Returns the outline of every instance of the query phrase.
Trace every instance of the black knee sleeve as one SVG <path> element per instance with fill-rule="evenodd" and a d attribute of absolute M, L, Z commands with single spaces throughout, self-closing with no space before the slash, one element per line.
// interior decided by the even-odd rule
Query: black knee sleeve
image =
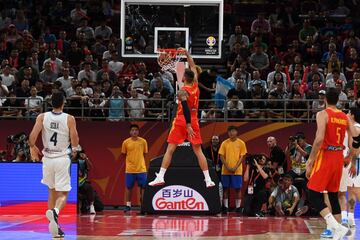
<path fill-rule="evenodd" d="M 327 208 L 327 206 L 324 201 L 324 197 L 323 193 L 317 192 L 314 191 L 309 189 L 309 201 L 314 208 L 319 212 L 326 208 Z"/>
<path fill-rule="evenodd" d="M 333 215 L 340 214 L 341 214 L 341 210 L 338 198 L 338 192 L 330 192 L 328 193 L 330 204 L 331 204 L 332 212 Z"/>

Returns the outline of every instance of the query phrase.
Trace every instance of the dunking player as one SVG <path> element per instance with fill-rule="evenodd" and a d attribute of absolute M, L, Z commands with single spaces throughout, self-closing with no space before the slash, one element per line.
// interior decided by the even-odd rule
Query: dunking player
<path fill-rule="evenodd" d="M 198 110 L 199 96 L 200 92 L 198 87 L 197 72 L 196 66 L 190 54 L 186 50 L 182 49 L 185 53 L 190 69 L 185 69 L 183 80 L 184 80 L 184 85 L 178 93 L 179 101 L 182 103 L 178 105 L 178 110 L 168 137 L 168 144 L 159 173 L 156 173 L 156 179 L 149 183 L 150 186 L 157 186 L 165 184 L 164 177 L 165 173 L 171 162 L 172 156 L 178 144 L 182 144 L 186 138 L 191 142 L 193 150 L 197 158 L 204 175 L 206 187 L 213 187 L 215 184 L 210 177 L 206 160 L 201 148 L 202 139 L 201 138 L 199 125 L 197 116 Z"/>
<path fill-rule="evenodd" d="M 65 100 L 62 93 L 54 93 L 51 98 L 53 109 L 51 112 L 47 112 L 38 116 L 29 138 L 30 151 L 33 159 L 39 160 L 39 150 L 35 144 L 40 132 L 42 132 L 42 140 L 44 148 L 42 152 L 43 156 L 42 160 L 43 164 L 43 177 L 41 182 L 48 186 L 48 209 L 46 212 L 46 216 L 50 222 L 49 225 L 49 230 L 54 237 L 64 237 L 64 233 L 60 228 L 58 224 L 58 217 L 59 213 L 64 207 L 67 201 L 68 193 L 71 189 L 70 182 L 70 169 L 71 161 L 69 155 L 71 151 L 69 147 L 71 143 L 73 153 L 79 150 L 79 139 L 76 127 L 76 123 L 74 117 L 62 112 L 63 110 Z"/>
<path fill-rule="evenodd" d="M 343 151 L 343 143 L 346 131 L 349 130 L 352 136 L 357 136 L 356 130 L 352 119 L 348 118 L 345 114 L 336 108 L 339 96 L 337 92 L 334 88 L 330 88 L 326 92 L 325 100 L 327 108 L 319 112 L 316 117 L 317 125 L 317 131 L 312 150 L 307 163 L 306 171 L 306 175 L 309 179 L 308 185 L 309 191 L 309 200 L 314 207 L 319 211 L 321 216 L 325 219 L 327 225 L 331 227 L 334 231 L 334 239 L 341 239 L 347 234 L 349 229 L 337 222 L 333 215 L 339 216 L 341 212 L 338 199 L 338 194 L 344 162 Z M 328 191 L 329 200 L 332 208 L 332 214 L 324 201 L 323 191 Z"/>

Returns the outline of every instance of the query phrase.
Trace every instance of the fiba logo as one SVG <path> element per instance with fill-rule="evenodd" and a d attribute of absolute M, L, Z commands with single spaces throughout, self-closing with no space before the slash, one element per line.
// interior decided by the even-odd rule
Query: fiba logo
<path fill-rule="evenodd" d="M 132 37 L 128 36 L 130 37 L 126 37 L 125 42 L 126 45 L 132 45 L 133 44 L 133 40 Z"/>
<path fill-rule="evenodd" d="M 210 47 L 208 48 L 212 48 L 216 43 L 216 38 L 212 36 L 209 36 L 206 40 L 206 44 Z"/>

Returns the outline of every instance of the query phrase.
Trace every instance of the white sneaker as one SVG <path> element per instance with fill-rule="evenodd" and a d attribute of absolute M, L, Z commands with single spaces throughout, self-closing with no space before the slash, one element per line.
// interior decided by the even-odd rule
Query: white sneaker
<path fill-rule="evenodd" d="M 165 184 L 164 178 L 158 175 L 160 174 L 156 173 L 154 174 L 156 174 L 156 178 L 152 181 L 147 184 L 150 186 L 160 186 Z"/>
<path fill-rule="evenodd" d="M 215 186 L 215 184 L 211 179 L 207 180 L 206 179 L 204 180 L 206 184 L 207 189 L 208 188 L 210 188 Z"/>
<path fill-rule="evenodd" d="M 336 229 L 335 228 L 334 235 L 333 239 L 338 240 L 344 239 L 342 238 L 346 236 L 346 235 L 351 234 L 351 233 L 350 229 L 340 224 L 339 225 Z M 350 234 L 349 232 L 350 230 Z"/>
<path fill-rule="evenodd" d="M 90 205 L 90 214 L 96 214 L 96 212 L 94 206 L 95 205 Z"/>
<path fill-rule="evenodd" d="M 354 228 L 356 226 L 355 221 L 355 220 L 350 218 L 349 217 L 348 222 L 350 228 Z"/>

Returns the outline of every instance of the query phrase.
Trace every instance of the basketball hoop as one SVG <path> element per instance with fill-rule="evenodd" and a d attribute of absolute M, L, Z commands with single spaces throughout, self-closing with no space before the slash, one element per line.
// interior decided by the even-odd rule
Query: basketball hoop
<path fill-rule="evenodd" d="M 158 49 L 158 58 L 157 60 L 159 65 L 162 69 L 164 71 L 169 71 L 174 73 L 176 72 L 177 64 L 183 57 L 184 55 L 185 54 L 183 50 L 173 49 Z"/>

